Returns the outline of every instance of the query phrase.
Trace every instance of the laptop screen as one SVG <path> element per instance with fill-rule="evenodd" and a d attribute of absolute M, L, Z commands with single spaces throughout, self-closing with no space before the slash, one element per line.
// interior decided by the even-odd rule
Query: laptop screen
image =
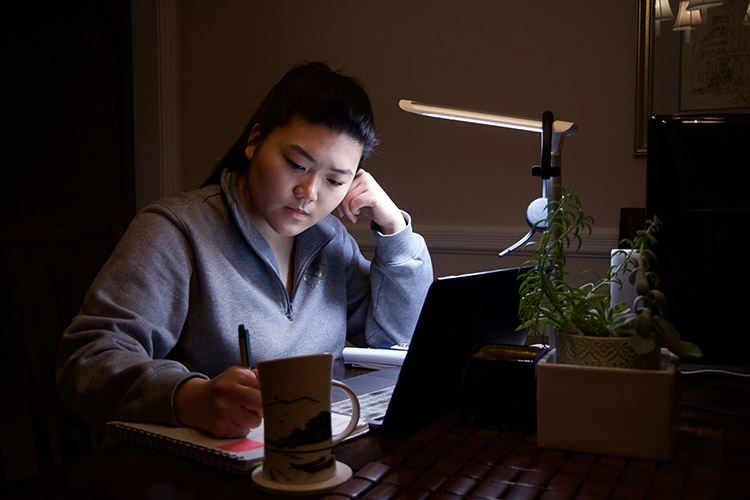
<path fill-rule="evenodd" d="M 525 332 L 518 332 L 519 280 L 519 268 L 506 269 L 437 279 L 429 289 L 382 426 L 384 430 L 407 430 L 422 426 L 450 411 L 459 407 L 462 372 L 466 358 L 482 345 L 491 344 L 523 345 L 526 340 Z"/>

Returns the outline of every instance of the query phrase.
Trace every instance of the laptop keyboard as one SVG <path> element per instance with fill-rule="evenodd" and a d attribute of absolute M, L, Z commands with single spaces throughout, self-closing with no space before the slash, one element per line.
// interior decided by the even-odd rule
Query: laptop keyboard
<path fill-rule="evenodd" d="M 376 418 L 381 417 L 385 414 L 395 386 L 389 387 L 358 396 L 360 407 L 360 420 L 365 421 L 370 421 Z M 352 415 L 352 407 L 349 397 L 337 402 L 331 404 L 331 409 L 333 413 L 348 415 Z"/>

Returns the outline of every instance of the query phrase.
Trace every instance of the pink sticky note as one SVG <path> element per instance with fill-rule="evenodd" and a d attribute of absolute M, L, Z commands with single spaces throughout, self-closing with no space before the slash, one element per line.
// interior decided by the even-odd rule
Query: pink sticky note
<path fill-rule="evenodd" d="M 219 446 L 219 447 L 228 451 L 239 453 L 249 450 L 263 447 L 263 443 L 256 441 L 248 439 L 244 439 L 239 441 L 238 441 Z"/>

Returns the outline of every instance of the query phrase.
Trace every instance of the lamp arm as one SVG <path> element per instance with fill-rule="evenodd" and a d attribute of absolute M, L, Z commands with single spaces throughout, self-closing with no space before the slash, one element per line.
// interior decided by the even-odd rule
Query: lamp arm
<path fill-rule="evenodd" d="M 507 115 L 503 115 L 475 110 L 423 103 L 412 100 L 400 99 L 399 106 L 402 110 L 416 114 L 458 121 L 523 130 L 539 133 L 543 132 L 543 124 L 541 120 Z M 552 143 L 552 152 L 557 149 L 564 136 L 576 134 L 578 127 L 575 123 L 561 120 L 554 120 L 552 127 L 553 138 Z"/>
<path fill-rule="evenodd" d="M 401 110 L 420 115 L 457 121 L 529 131 L 542 134 L 542 146 L 541 165 L 532 167 L 532 175 L 542 177 L 542 197 L 532 202 L 527 211 L 527 221 L 533 229 L 518 242 L 499 254 L 501 257 L 516 249 L 528 240 L 536 230 L 546 230 L 546 226 L 537 223 L 546 217 L 546 209 L 550 202 L 558 201 L 561 196 L 561 155 L 564 138 L 577 132 L 578 126 L 572 122 L 556 120 L 551 112 L 545 111 L 542 121 L 538 120 L 507 115 L 501 115 L 480 111 L 423 103 L 411 100 L 401 99 L 398 104 Z"/>

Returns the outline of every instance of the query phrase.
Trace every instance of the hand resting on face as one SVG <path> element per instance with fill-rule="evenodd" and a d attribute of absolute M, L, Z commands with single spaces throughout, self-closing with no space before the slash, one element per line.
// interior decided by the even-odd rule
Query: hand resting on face
<path fill-rule="evenodd" d="M 357 173 L 344 199 L 337 208 L 339 217 L 346 216 L 352 223 L 356 223 L 359 215 L 365 215 L 378 225 L 382 234 L 393 234 L 405 228 L 406 222 L 400 210 L 370 173 L 361 168 Z"/>

